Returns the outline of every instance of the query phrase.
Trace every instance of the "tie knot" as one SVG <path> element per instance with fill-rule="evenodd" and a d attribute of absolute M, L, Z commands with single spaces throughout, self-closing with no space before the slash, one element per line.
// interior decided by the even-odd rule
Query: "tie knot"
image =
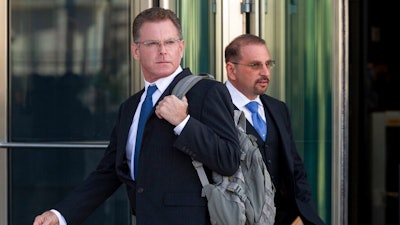
<path fill-rule="evenodd" d="M 248 109 L 253 113 L 258 113 L 258 103 L 254 101 L 249 102 L 247 105 L 246 103 L 246 108 Z"/>
<path fill-rule="evenodd" d="M 146 96 L 152 96 L 155 91 L 157 90 L 157 86 L 155 85 L 150 85 L 152 86 L 148 86 L 147 92 Z"/>

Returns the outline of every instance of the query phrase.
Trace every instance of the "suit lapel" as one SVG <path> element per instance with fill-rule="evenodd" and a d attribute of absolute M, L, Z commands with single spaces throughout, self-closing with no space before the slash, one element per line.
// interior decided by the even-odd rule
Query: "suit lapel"
<path fill-rule="evenodd" d="M 291 119 L 287 117 L 287 113 L 284 107 L 284 105 L 280 101 L 276 100 L 269 96 L 265 95 L 260 95 L 261 100 L 266 109 L 269 112 L 270 116 L 275 123 L 280 137 L 285 158 L 289 161 L 288 164 L 290 168 L 291 171 L 293 171 L 292 162 L 293 158 L 290 152 L 290 148 L 291 142 L 290 136 L 287 136 L 292 132 L 288 130 L 287 123 L 290 123 L 290 121 L 285 121 Z"/>

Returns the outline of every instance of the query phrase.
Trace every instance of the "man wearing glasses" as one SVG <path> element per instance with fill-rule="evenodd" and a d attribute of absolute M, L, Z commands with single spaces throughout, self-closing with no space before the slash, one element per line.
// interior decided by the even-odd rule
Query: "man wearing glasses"
<path fill-rule="evenodd" d="M 181 101 L 170 93 L 179 80 L 192 73 L 188 68 L 183 69 L 180 65 L 184 50 L 184 43 L 180 22 L 172 11 L 159 8 L 151 8 L 140 13 L 133 22 L 133 42 L 131 46 L 133 57 L 141 63 L 141 68 L 144 78 L 145 88 L 132 96 L 122 104 L 104 156 L 93 173 L 69 195 L 52 209 L 36 217 L 33 225 L 55 225 L 60 224 L 79 225 L 101 204 L 119 188 L 121 184 L 125 184 L 133 215 L 135 215 L 137 225 L 158 225 L 162 224 L 185 225 L 210 225 L 206 199 L 201 196 L 202 186 L 196 171 L 192 164 L 192 160 L 202 162 L 208 173 L 212 170 L 224 175 L 233 175 L 239 167 L 240 159 L 239 144 L 233 117 L 234 110 L 228 90 L 223 83 L 208 79 L 204 79 L 195 85 Z"/>
<path fill-rule="evenodd" d="M 275 220 L 275 225 L 303 224 L 308 224 L 323 225 L 324 223 L 319 217 L 311 195 L 310 187 L 307 180 L 305 168 L 296 148 L 292 133 L 289 114 L 286 104 L 265 94 L 270 83 L 271 75 L 271 68 L 275 65 L 275 61 L 271 59 L 268 49 L 264 40 L 257 36 L 249 34 L 245 34 L 237 37 L 225 48 L 225 56 L 226 68 L 228 79 L 226 85 L 232 97 L 233 102 L 236 108 L 244 112 L 247 120 L 247 133 L 251 134 L 257 138 L 257 143 L 274 185 L 276 191 L 275 196 L 276 215 Z"/>

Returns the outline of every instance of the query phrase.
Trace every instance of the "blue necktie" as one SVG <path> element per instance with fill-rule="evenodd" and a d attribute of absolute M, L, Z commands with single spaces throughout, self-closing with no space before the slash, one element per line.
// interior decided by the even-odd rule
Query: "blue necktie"
<path fill-rule="evenodd" d="M 147 92 L 144 102 L 142 104 L 139 120 L 137 130 L 134 159 L 134 170 L 135 180 L 137 176 L 138 165 L 138 162 L 140 151 L 143 134 L 144 129 L 146 122 L 153 107 L 152 97 L 153 93 L 157 90 L 157 85 L 152 85 L 154 86 L 149 86 Z"/>
<path fill-rule="evenodd" d="M 253 126 L 256 130 L 260 136 L 263 140 L 264 141 L 266 140 L 267 132 L 267 126 L 266 124 L 258 112 L 258 103 L 254 101 L 250 101 L 246 106 L 246 108 L 250 110 L 252 118 L 253 124 Z"/>

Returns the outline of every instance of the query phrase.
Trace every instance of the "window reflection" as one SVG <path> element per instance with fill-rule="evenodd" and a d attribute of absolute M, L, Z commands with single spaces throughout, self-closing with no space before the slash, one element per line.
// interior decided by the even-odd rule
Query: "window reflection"
<path fill-rule="evenodd" d="M 11 132 L 13 141 L 107 140 L 119 105 L 128 95 L 129 75 L 129 35 L 130 31 L 129 10 L 129 1 L 80 1 L 76 0 L 56 1 L 14 1 L 11 4 L 11 76 L 12 127 Z"/>
<path fill-rule="evenodd" d="M 9 136 L 11 142 L 84 141 L 108 141 L 119 105 L 129 96 L 130 47 L 130 0 L 124 0 L 9 0 L 10 9 L 9 48 L 10 71 L 8 79 L 10 85 Z M 8 224 L 31 224 L 35 216 L 50 208 L 57 202 L 61 200 L 75 187 L 84 180 L 95 167 L 104 153 L 104 149 L 70 149 L 30 148 L 9 149 L 8 185 L 10 192 L 8 200 L 9 215 Z M 131 223 L 130 207 L 126 197 L 125 188 L 121 187 L 85 221 L 84 225 L 116 224 L 127 225 Z"/>
<path fill-rule="evenodd" d="M 97 163 L 103 155 L 103 151 L 82 149 L 78 150 L 74 149 L 55 149 L 51 150 L 25 149 L 12 149 L 10 165 L 13 165 L 10 174 L 12 186 L 9 197 L 10 220 L 8 224 L 12 225 L 27 224 L 32 224 L 35 216 L 50 208 L 56 203 L 65 197 L 96 167 Z M 108 225 L 112 224 L 125 225 L 129 225 L 131 220 L 129 203 L 127 200 L 125 187 L 121 186 L 119 189 L 86 219 L 83 225 Z"/>
<path fill-rule="evenodd" d="M 215 27 L 215 15 L 212 10 L 211 1 L 177 1 L 177 9 L 176 11 L 182 23 L 182 30 L 185 43 L 185 52 L 183 57 L 182 64 L 185 67 L 189 67 L 194 74 L 205 73 L 210 73 L 218 78 L 218 74 L 216 74 L 215 55 L 215 43 L 216 39 L 214 31 Z"/>

